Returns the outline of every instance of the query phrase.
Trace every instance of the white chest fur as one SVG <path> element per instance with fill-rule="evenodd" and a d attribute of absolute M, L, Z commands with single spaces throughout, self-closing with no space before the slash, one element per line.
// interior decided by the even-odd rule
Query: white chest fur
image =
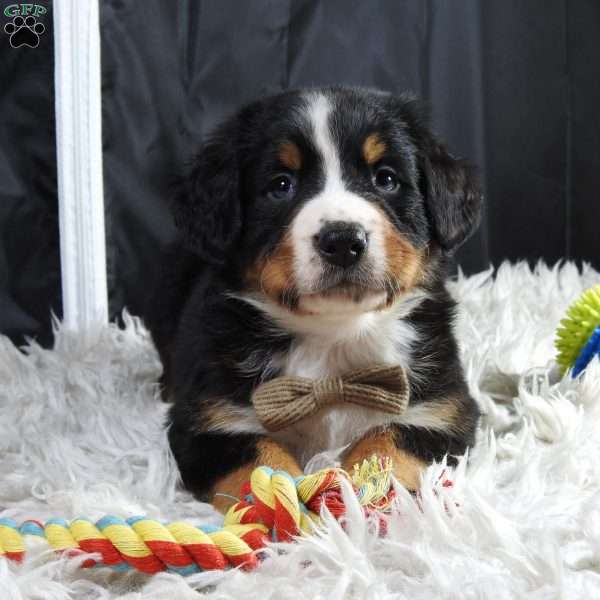
<path fill-rule="evenodd" d="M 411 347 L 417 339 L 416 331 L 410 324 L 398 318 L 397 311 L 365 313 L 352 319 L 330 319 L 315 318 L 311 325 L 311 331 L 297 338 L 286 355 L 281 357 L 281 366 L 284 374 L 313 378 L 318 378 L 342 375 L 350 371 L 380 364 L 398 364 L 410 370 Z M 316 454 L 340 449 L 362 436 L 369 430 L 389 421 L 389 414 L 353 405 L 341 405 L 325 408 L 314 415 L 272 436 L 286 444 L 294 453 L 302 466 Z"/>

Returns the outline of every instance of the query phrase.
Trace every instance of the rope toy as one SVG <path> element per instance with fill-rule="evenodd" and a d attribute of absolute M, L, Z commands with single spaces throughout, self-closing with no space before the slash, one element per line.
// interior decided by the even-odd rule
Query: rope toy
<path fill-rule="evenodd" d="M 563 375 L 571 368 L 571 375 L 574 379 L 585 369 L 593 357 L 600 354 L 600 285 L 586 291 L 575 303 L 570 306 L 557 331 L 555 344 L 558 352 L 557 361 Z"/>
<path fill-rule="evenodd" d="M 133 517 L 126 520 L 107 515 L 95 523 L 83 518 L 75 519 L 69 523 L 63 519 L 50 519 L 44 524 L 32 519 L 19 524 L 11 519 L 0 519 L 0 556 L 19 562 L 23 560 L 26 552 L 25 536 L 44 538 L 53 550 L 72 556 L 92 552 L 100 557 L 85 559 L 83 567 L 110 567 L 118 572 L 133 569 L 149 574 L 167 570 L 187 575 L 201 571 L 239 567 L 250 570 L 259 563 L 259 551 L 269 540 L 288 541 L 298 535 L 309 533 L 318 521 L 321 510 L 325 506 L 338 520 L 345 512 L 341 491 L 341 478 L 350 482 L 366 514 L 387 509 L 394 495 L 391 480 L 392 465 L 390 459 L 374 457 L 355 468 L 352 478 L 341 469 L 330 468 L 293 479 L 288 473 L 261 466 L 253 471 L 249 482 L 242 486 L 242 499 L 232 506 L 225 516 L 223 527 L 197 526 L 179 521 L 166 524 L 144 517 Z"/>

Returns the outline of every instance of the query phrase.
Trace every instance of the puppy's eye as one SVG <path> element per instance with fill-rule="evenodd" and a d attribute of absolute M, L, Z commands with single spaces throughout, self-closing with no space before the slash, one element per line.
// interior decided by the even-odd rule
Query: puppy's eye
<path fill-rule="evenodd" d="M 295 183 L 292 177 L 285 174 L 281 174 L 272 179 L 267 190 L 267 194 L 272 198 L 276 200 L 282 200 L 291 197 L 295 192 Z"/>
<path fill-rule="evenodd" d="M 374 185 L 379 189 L 387 193 L 392 193 L 397 191 L 400 185 L 398 177 L 394 171 L 394 170 L 389 167 L 380 167 L 374 172 L 373 181 Z"/>

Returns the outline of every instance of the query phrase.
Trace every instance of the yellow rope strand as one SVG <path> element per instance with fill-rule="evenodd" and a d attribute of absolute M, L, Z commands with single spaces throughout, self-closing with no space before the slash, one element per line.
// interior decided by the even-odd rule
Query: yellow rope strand
<path fill-rule="evenodd" d="M 309 532 L 318 518 L 321 507 L 327 506 L 335 516 L 344 513 L 341 499 L 340 478 L 347 478 L 355 486 L 360 504 L 365 507 L 381 508 L 388 505 L 391 483 L 391 461 L 374 458 L 355 467 L 352 479 L 340 469 L 327 469 L 296 479 L 284 472 L 261 467 L 254 470 L 250 480 L 249 495 L 231 508 L 225 517 L 223 528 L 197 526 L 179 521 L 167 524 L 144 517 L 131 518 L 126 521 L 115 517 L 107 516 L 94 523 L 82 518 L 69 522 L 59 519 L 51 519 L 44 525 L 35 521 L 26 521 L 20 525 L 9 519 L 0 519 L 0 556 L 17 561 L 24 559 L 26 535 L 45 538 L 52 549 L 61 552 L 89 554 L 99 558 L 85 560 L 84 566 L 109 566 L 118 570 L 137 569 L 147 573 L 155 573 L 165 569 L 186 574 L 208 569 L 222 569 L 231 566 L 255 567 L 258 560 L 256 552 L 268 539 L 287 540 L 303 532 Z"/>

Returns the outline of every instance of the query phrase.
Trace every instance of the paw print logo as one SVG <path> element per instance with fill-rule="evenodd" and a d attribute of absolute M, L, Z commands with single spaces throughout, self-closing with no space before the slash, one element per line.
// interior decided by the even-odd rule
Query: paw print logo
<path fill-rule="evenodd" d="M 4 30 L 10 37 L 10 43 L 13 48 L 17 48 L 23 46 L 34 48 L 39 45 L 39 36 L 44 33 L 45 29 L 44 23 L 38 22 L 34 16 L 30 15 L 24 18 L 21 16 L 15 16 L 11 22 L 5 24 Z"/>

